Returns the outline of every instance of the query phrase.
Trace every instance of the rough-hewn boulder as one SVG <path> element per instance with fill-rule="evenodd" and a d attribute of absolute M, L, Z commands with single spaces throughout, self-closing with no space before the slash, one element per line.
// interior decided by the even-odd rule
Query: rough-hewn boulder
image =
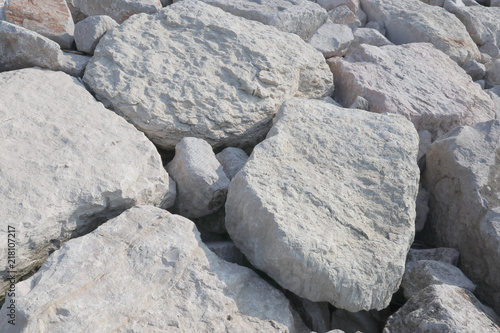
<path fill-rule="evenodd" d="M 105 332 L 297 332 L 289 302 L 282 293 L 270 286 L 251 270 L 222 260 L 207 248 L 201 241 L 198 231 L 191 221 L 155 207 L 140 206 L 132 208 L 85 236 L 69 241 L 59 250 L 53 253 L 39 271 L 31 278 L 16 285 L 15 301 L 17 311 L 16 326 L 8 324 L 6 319 L 8 299 L 0 312 L 3 319 L 0 324 L 0 331 L 4 333 L 23 332 L 78 332 L 82 331 Z"/>
<path fill-rule="evenodd" d="M 216 155 L 216 157 L 219 162 L 223 167 L 223 169 L 230 181 L 236 174 L 244 165 L 248 159 L 248 155 L 242 149 L 234 147 L 228 147 Z"/>
<path fill-rule="evenodd" d="M 78 50 L 89 54 L 93 54 L 94 50 L 102 36 L 109 30 L 117 26 L 119 24 L 110 17 L 105 15 L 98 15 L 89 17 L 77 23 L 75 27 L 75 38 L 76 46 Z"/>
<path fill-rule="evenodd" d="M 96 94 L 99 99 L 112 106 L 116 112 L 131 122 L 162 148 L 172 150 L 183 137 L 190 136 L 203 138 L 213 146 L 241 146 L 254 143 L 263 137 L 270 127 L 272 119 L 283 101 L 294 96 L 312 98 L 330 94 L 333 88 L 333 78 L 321 54 L 297 36 L 260 23 L 237 17 L 218 8 L 199 1 L 184 0 L 167 7 L 155 15 L 136 15 L 102 38 L 86 71 L 84 80 Z"/>
<path fill-rule="evenodd" d="M 0 150 L 2 157 L 0 161 L 0 228 L 6 232 L 11 226 L 16 232 L 16 245 L 14 274 L 17 280 L 41 265 L 50 253 L 66 240 L 85 234 L 109 218 L 115 216 L 135 204 L 145 204 L 158 205 L 162 203 L 167 207 L 173 204 L 173 193 L 168 191 L 169 179 L 156 148 L 143 134 L 94 99 L 77 79 L 60 72 L 38 69 L 25 69 L 0 73 Z M 7 269 L 7 255 L 0 257 L 1 284 L 0 292 L 5 292 Z M 8 244 L 0 241 L 0 252 L 7 253 Z"/>
<path fill-rule="evenodd" d="M 481 57 L 477 46 L 471 38 L 465 27 L 457 17 L 440 7 L 428 5 L 419 0 L 393 0 L 389 1 L 381 0 L 360 0 L 362 8 L 366 13 L 370 21 L 383 21 L 387 32 L 386 36 L 392 43 L 399 44 L 418 42 L 429 42 L 452 58 L 456 62 L 461 64 L 468 60 L 477 60 Z"/>
<path fill-rule="evenodd" d="M 312 301 L 328 301 L 337 307 L 352 311 L 384 308 L 389 304 L 392 294 L 398 289 L 404 269 L 406 255 L 414 237 L 415 203 L 418 188 L 419 170 L 416 161 L 418 146 L 418 136 L 412 124 L 403 117 L 395 115 L 381 115 L 363 111 L 344 109 L 323 101 L 292 99 L 283 105 L 266 140 L 255 147 L 247 163 L 231 181 L 226 204 L 226 227 L 235 243 L 255 266 L 268 274 L 286 289 Z"/>
<path fill-rule="evenodd" d="M 85 16 L 90 16 L 105 15 L 109 16 L 119 23 L 121 23 L 134 14 L 145 13 L 151 14 L 156 12 L 162 8 L 161 0 L 125 0 L 127 1 L 119 0 L 66 0 L 73 9 L 74 12 L 78 12 Z"/>
<path fill-rule="evenodd" d="M 347 26 L 340 24 L 333 23 L 331 20 L 327 20 L 327 22 L 318 29 L 307 42 L 323 54 L 325 58 L 328 58 L 336 56 L 343 56 L 347 51 L 354 38 L 353 34 L 350 28 Z"/>
<path fill-rule="evenodd" d="M 499 196 L 500 154 L 500 121 L 490 121 L 484 123 L 455 129 L 433 143 L 426 155 L 427 168 L 425 175 L 426 186 L 430 194 L 430 230 L 428 234 L 432 243 L 437 246 L 453 247 L 460 251 L 460 268 L 478 287 L 476 293 L 482 299 L 491 303 L 497 311 L 500 311 L 500 204 Z"/>
<path fill-rule="evenodd" d="M 351 105 L 359 95 L 369 101 L 369 111 L 382 113 L 386 112 L 402 114 L 413 122 L 418 130 L 427 130 L 432 133 L 434 138 L 458 126 L 474 124 L 495 118 L 493 101 L 461 68 L 444 54 L 428 43 L 412 43 L 404 45 L 389 45 L 380 47 L 361 45 L 344 58 L 334 58 L 329 61 L 336 83 L 335 98 L 346 107 Z"/>

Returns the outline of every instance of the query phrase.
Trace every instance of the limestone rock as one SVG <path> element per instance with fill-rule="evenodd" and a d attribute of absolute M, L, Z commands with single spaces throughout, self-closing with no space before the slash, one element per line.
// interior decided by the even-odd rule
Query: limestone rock
<path fill-rule="evenodd" d="M 74 10 L 82 13 L 83 15 L 88 16 L 107 15 L 120 24 L 134 14 L 144 13 L 153 14 L 162 8 L 161 0 L 129 0 L 125 1 L 121 0 L 65 0 L 74 7 Z"/>
<path fill-rule="evenodd" d="M 370 28 L 374 29 L 378 31 L 384 36 L 386 35 L 385 23 L 382 21 L 370 21 L 366 23 L 364 27 L 366 28 Z"/>
<path fill-rule="evenodd" d="M 481 299 L 491 303 L 496 310 L 500 312 L 500 211 L 498 178 L 500 167 L 500 121 L 490 121 L 484 123 L 455 129 L 433 143 L 427 154 L 427 167 L 425 175 L 426 187 L 430 194 L 430 242 L 436 246 L 452 247 L 458 249 L 461 255 L 460 268 L 478 287 L 476 293 Z"/>
<path fill-rule="evenodd" d="M 476 81 L 481 79 L 485 77 L 486 71 L 486 67 L 482 64 L 476 61 L 472 60 L 465 62 L 462 66 L 462 67 L 466 72 L 466 73 L 470 75 L 473 81 Z"/>
<path fill-rule="evenodd" d="M 7 230 L 9 225 L 16 229 L 16 280 L 40 266 L 51 252 L 67 240 L 85 234 L 109 218 L 136 204 L 160 205 L 163 200 L 172 202 L 171 193 L 167 193 L 169 179 L 156 148 L 145 136 L 121 118 L 98 103 L 77 79 L 60 72 L 38 69 L 25 69 L 0 73 L 0 120 L 0 150 L 2 154 L 0 161 L 0 229 Z M 7 256 L 0 256 L 1 285 L 0 292 L 4 293 Z M 0 251 L 6 254 L 7 242 L 0 242 Z"/>
<path fill-rule="evenodd" d="M 256 146 L 244 167 L 231 181 L 226 204 L 226 227 L 233 240 L 254 266 L 264 271 L 282 286 L 300 296 L 315 302 L 328 301 L 336 307 L 351 311 L 385 308 L 399 285 L 403 272 L 406 255 L 414 236 L 415 202 L 418 186 L 419 172 L 416 162 L 418 136 L 412 125 L 401 116 L 373 114 L 369 112 L 339 108 L 332 104 L 316 100 L 293 99 L 284 103 L 266 140 Z"/>
<path fill-rule="evenodd" d="M 76 46 L 78 50 L 89 54 L 93 54 L 96 46 L 103 35 L 109 30 L 117 26 L 119 24 L 110 17 L 105 15 L 100 15 L 98 16 L 92 16 L 85 19 L 77 23 L 75 27 L 75 38 Z"/>
<path fill-rule="evenodd" d="M 204 2 L 222 9 L 234 15 L 263 23 L 267 25 L 273 26 L 282 31 L 297 34 L 304 40 L 309 39 L 313 34 L 325 21 L 327 17 L 327 12 L 317 4 L 307 0 L 260 0 L 256 1 L 240 0 L 201 0 Z"/>
<path fill-rule="evenodd" d="M 381 113 L 387 112 L 402 114 L 413 122 L 418 131 L 428 130 L 435 138 L 457 126 L 473 124 L 495 118 L 493 103 L 490 97 L 476 85 L 464 71 L 444 54 L 428 43 L 413 43 L 404 45 L 375 47 L 368 45 L 361 45 L 343 59 L 335 58 L 329 60 L 331 69 L 334 75 L 336 87 L 334 97 L 345 106 L 350 106 L 359 95 L 370 101 L 370 111 Z"/>
<path fill-rule="evenodd" d="M 89 328 L 95 332 L 295 332 L 294 320 L 289 303 L 282 293 L 270 286 L 251 270 L 220 259 L 203 244 L 193 223 L 184 218 L 154 207 L 138 206 L 130 209 L 86 236 L 69 241 L 59 250 L 53 253 L 35 276 L 16 285 L 16 299 L 17 313 L 16 326 L 10 325 L 3 319 L 0 324 L 0 331 L 5 333 L 20 332 L 78 332 Z M 0 312 L 2 318 L 6 318 L 6 305 Z"/>
<path fill-rule="evenodd" d="M 388 320 L 383 332 L 386 333 L 415 333 L 438 332 L 473 332 L 496 333 L 500 332 L 500 326 L 498 326 L 498 318 L 492 311 L 481 304 L 471 292 L 455 286 L 445 285 L 434 285 L 426 288 L 412 298 Z"/>
<path fill-rule="evenodd" d="M 130 121 L 160 147 L 171 151 L 183 137 L 190 136 L 203 138 L 213 146 L 242 146 L 255 144 L 270 128 L 272 119 L 283 101 L 292 97 L 318 98 L 332 93 L 334 81 L 322 55 L 295 35 L 282 32 L 261 23 L 240 18 L 199 1 L 184 0 L 167 7 L 155 16 L 139 15 L 131 18 L 102 38 L 84 76 L 84 80 L 96 94 L 98 98 L 112 106 L 116 112 Z"/>
<path fill-rule="evenodd" d="M 336 56 L 343 56 L 347 51 L 354 38 L 352 31 L 348 26 L 340 24 L 336 24 L 329 20 L 318 29 L 307 42 L 323 54 L 325 58 L 328 58 Z"/>
<path fill-rule="evenodd" d="M 350 29 L 355 29 L 362 26 L 360 19 L 350 10 L 348 6 L 344 5 L 337 7 L 328 12 L 328 18 L 334 23 L 347 25 Z"/>
<path fill-rule="evenodd" d="M 353 32 L 354 39 L 351 45 L 351 49 L 361 44 L 367 44 L 377 46 L 392 45 L 392 43 L 383 35 L 377 30 L 372 28 L 358 28 Z"/>
<path fill-rule="evenodd" d="M 496 119 L 500 119 L 500 85 L 492 88 L 486 90 L 486 91 L 493 101 L 495 106 Z M 496 90 L 496 94 L 495 92 Z"/>
<path fill-rule="evenodd" d="M 175 155 L 174 159 L 165 167 L 177 185 L 177 194 L 175 203 L 173 208 L 176 213 L 189 218 L 198 218 L 215 212 L 224 205 L 230 180 L 229 180 L 224 171 L 222 166 L 216 158 L 211 146 L 205 140 L 189 137 L 185 137 L 176 146 Z"/>
<path fill-rule="evenodd" d="M 470 7 L 461 8 L 465 10 L 472 16 L 471 24 L 482 24 L 486 30 L 490 32 L 495 38 L 489 39 L 496 45 L 497 51 L 500 41 L 500 8 L 496 7 L 470 6 Z M 479 29 L 479 25 L 475 28 Z"/>
<path fill-rule="evenodd" d="M 485 76 L 486 83 L 488 87 L 492 87 L 498 85 L 500 85 L 500 58 L 498 59 L 497 59 L 488 66 L 486 70 L 486 78 Z"/>
<path fill-rule="evenodd" d="M 459 19 L 441 7 L 427 5 L 419 0 L 394 0 L 390 1 L 380 0 L 361 0 L 361 6 L 366 13 L 370 21 L 384 21 L 387 32 L 386 36 L 392 42 L 396 44 L 401 44 L 419 42 L 430 42 L 437 48 L 447 54 L 460 65 L 469 60 L 477 60 L 481 57 L 478 48 Z"/>
<path fill-rule="evenodd" d="M 39 0 L 35 1 L 25 0 L 8 0 L 4 8 L 4 16 L 7 21 L 24 27 L 28 29 L 36 32 L 58 43 L 62 48 L 71 49 L 74 41 L 73 35 L 74 33 L 74 24 L 69 10 L 65 0 Z"/>
<path fill-rule="evenodd" d="M 411 261 L 407 263 L 401 286 L 407 299 L 417 294 L 422 290 L 430 285 L 443 284 L 456 286 L 474 292 L 476 285 L 471 281 L 455 266 L 443 262 L 431 260 L 421 260 L 417 261 Z"/>
<path fill-rule="evenodd" d="M 248 155 L 242 149 L 234 147 L 228 147 L 221 152 L 215 155 L 217 159 L 222 166 L 224 171 L 229 179 L 230 180 L 235 176 L 238 171 L 242 168 L 248 159 Z"/>
<path fill-rule="evenodd" d="M 316 3 L 328 11 L 334 10 L 333 9 L 343 5 L 347 6 L 353 13 L 356 13 L 359 9 L 359 4 L 360 6 L 359 0 L 317 0 Z"/>
<path fill-rule="evenodd" d="M 431 260 L 438 261 L 452 265 L 457 266 L 459 257 L 459 253 L 458 250 L 451 248 L 434 248 L 432 249 L 410 249 L 407 258 L 407 262 L 423 260 Z"/>
<path fill-rule="evenodd" d="M 419 139 L 419 151 L 417 157 L 418 164 L 422 171 L 425 167 L 425 155 L 430 147 L 432 143 L 432 133 L 426 130 L 420 130 L 422 131 L 418 131 Z"/>
<path fill-rule="evenodd" d="M 61 64 L 58 69 L 70 75 L 78 77 L 83 77 L 85 69 L 89 62 L 91 58 L 90 56 L 81 55 L 69 52 L 63 52 L 63 56 L 62 59 Z"/>

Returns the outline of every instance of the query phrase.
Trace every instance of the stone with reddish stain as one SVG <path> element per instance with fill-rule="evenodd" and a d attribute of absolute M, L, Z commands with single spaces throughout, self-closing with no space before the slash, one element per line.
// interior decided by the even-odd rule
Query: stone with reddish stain
<path fill-rule="evenodd" d="M 69 9 L 65 0 L 39 0 L 35 1 L 31 0 L 10 0 L 5 3 L 4 11 L 5 19 L 9 22 L 19 25 L 36 32 L 58 43 L 64 49 L 71 49 L 74 41 L 74 24 Z"/>

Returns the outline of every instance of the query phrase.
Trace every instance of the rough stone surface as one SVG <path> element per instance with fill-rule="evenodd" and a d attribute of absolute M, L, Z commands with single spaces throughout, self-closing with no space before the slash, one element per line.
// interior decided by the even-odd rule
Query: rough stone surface
<path fill-rule="evenodd" d="M 382 113 L 386 112 L 402 114 L 413 122 L 418 130 L 429 130 L 434 138 L 458 126 L 473 124 L 495 118 L 493 101 L 461 68 L 444 54 L 428 43 L 412 43 L 412 44 L 376 47 L 368 45 L 361 45 L 343 58 L 334 58 L 329 61 L 335 79 L 336 89 L 334 95 L 336 100 L 341 102 L 343 106 L 350 106 L 359 95 L 370 101 L 370 111 Z"/>
<path fill-rule="evenodd" d="M 494 40 L 490 40 L 495 44 L 497 50 L 500 42 L 500 8 L 496 7 L 491 7 L 475 6 L 466 7 L 467 12 L 476 18 L 482 25 L 494 35 Z"/>
<path fill-rule="evenodd" d="M 486 72 L 485 80 L 488 87 L 492 87 L 498 85 L 500 85 L 500 58 L 493 62 L 487 67 Z"/>
<path fill-rule="evenodd" d="M 428 203 L 429 198 L 429 194 L 427 190 L 420 185 L 419 184 L 419 189 L 417 197 L 416 208 L 416 212 L 415 229 L 417 233 L 423 230 L 426 222 L 429 210 Z"/>
<path fill-rule="evenodd" d="M 407 299 L 417 294 L 425 288 L 431 285 L 442 284 L 453 285 L 474 292 L 476 285 L 471 281 L 456 267 L 450 264 L 432 260 L 421 260 L 417 261 L 411 261 L 406 264 L 406 267 L 401 284 L 404 294 Z"/>
<path fill-rule="evenodd" d="M 498 178 L 500 166 L 500 121 L 490 121 L 472 126 L 458 128 L 434 142 L 427 154 L 427 167 L 425 177 L 426 187 L 430 193 L 430 241 L 437 246 L 453 247 L 459 250 L 461 255 L 460 268 L 472 281 L 478 285 L 477 294 L 483 300 L 491 303 L 498 312 L 500 308 L 500 203 L 498 196 Z"/>
<path fill-rule="evenodd" d="M 329 20 L 318 29 L 307 42 L 312 46 L 323 54 L 325 58 L 328 58 L 336 56 L 343 56 L 347 51 L 354 38 L 352 31 L 348 26 L 340 24 L 336 24 Z"/>
<path fill-rule="evenodd" d="M 230 241 L 218 241 L 214 242 L 207 242 L 206 245 L 209 249 L 221 258 L 229 262 L 237 264 L 242 266 L 248 264 L 248 261 L 238 248 L 235 246 L 234 242 Z"/>
<path fill-rule="evenodd" d="M 83 77 L 85 69 L 89 62 L 91 58 L 90 56 L 81 55 L 68 52 L 63 52 L 63 56 L 62 59 L 61 64 L 58 69 L 70 75 L 78 77 Z"/>
<path fill-rule="evenodd" d="M 250 1 L 246 0 L 201 0 L 204 2 L 220 8 L 234 15 L 273 26 L 282 31 L 296 34 L 300 36 L 303 40 L 307 40 L 325 21 L 327 17 L 327 11 L 311 1 L 305 0 L 254 0 Z"/>
<path fill-rule="evenodd" d="M 461 64 L 469 60 L 478 60 L 480 56 L 479 50 L 464 26 L 459 19 L 444 9 L 436 6 L 430 6 L 418 0 L 394 0 L 390 1 L 380 0 L 361 0 L 361 4 L 370 21 L 384 21 L 387 32 L 386 36 L 392 42 L 396 44 L 401 44 L 417 42 L 430 42 L 437 48 L 445 53 L 458 63 Z"/>
<path fill-rule="evenodd" d="M 241 146 L 253 144 L 264 136 L 270 128 L 272 119 L 283 101 L 292 97 L 318 98 L 332 93 L 334 81 L 322 55 L 295 35 L 278 31 L 273 27 L 234 16 L 217 8 L 198 1 L 184 0 L 167 7 L 155 16 L 139 15 L 131 18 L 102 38 L 84 76 L 84 80 L 96 94 L 99 99 L 110 105 L 161 147 L 170 150 L 185 136 L 201 137 L 214 146 Z"/>
<path fill-rule="evenodd" d="M 470 75 L 473 81 L 476 81 L 481 79 L 485 77 L 486 71 L 486 67 L 482 64 L 476 61 L 472 60 L 470 60 L 463 64 L 462 68 L 466 71 L 466 73 Z"/>
<path fill-rule="evenodd" d="M 16 229 L 16 277 L 20 278 L 41 264 L 51 252 L 63 242 L 86 233 L 107 219 L 136 204 L 146 204 L 159 205 L 165 198 L 164 207 L 173 204 L 173 198 L 167 193 L 169 178 L 161 163 L 161 159 L 154 145 L 142 134 L 120 117 L 105 108 L 92 97 L 78 80 L 60 72 L 38 69 L 25 69 L 0 73 L 0 120 L 0 150 L 2 154 L 0 161 L 0 207 L 0 227 L 6 231 L 8 224 Z M 7 256 L 0 256 L 1 277 L 0 292 L 4 292 Z M 6 253 L 7 241 L 0 244 L 1 253 Z"/>
<path fill-rule="evenodd" d="M 222 166 L 216 158 L 211 146 L 205 140 L 189 137 L 185 137 L 176 146 L 174 159 L 165 167 L 177 185 L 177 194 L 173 210 L 180 215 L 190 218 L 198 218 L 215 212 L 224 205 L 230 180 L 229 180 L 224 171 Z"/>
<path fill-rule="evenodd" d="M 92 16 L 85 19 L 77 23 L 75 27 L 75 38 L 76 46 L 78 50 L 89 54 L 93 54 L 96 47 L 99 41 L 106 32 L 111 29 L 117 26 L 119 24 L 110 17 L 105 15 L 101 15 L 97 16 Z"/>
<path fill-rule="evenodd" d="M 329 11 L 333 10 L 333 9 L 343 5 L 347 6 L 353 13 L 356 13 L 359 9 L 359 0 L 316 0 L 317 4 Z"/>
<path fill-rule="evenodd" d="M 334 23 L 347 25 L 350 29 L 355 29 L 362 26 L 362 24 L 357 15 L 352 12 L 346 4 L 341 6 L 337 7 L 328 12 L 328 18 Z"/>
<path fill-rule="evenodd" d="M 425 167 L 425 155 L 430 147 L 432 143 L 432 133 L 426 130 L 420 130 L 422 131 L 418 131 L 419 137 L 419 151 L 417 157 L 418 164 L 422 171 Z"/>
<path fill-rule="evenodd" d="M 361 44 L 367 44 L 377 46 L 392 45 L 392 43 L 383 35 L 377 30 L 372 28 L 358 28 L 353 32 L 354 39 L 351 45 L 351 49 Z"/>
<path fill-rule="evenodd" d="M 5 319 L 0 322 L 0 331 L 6 333 L 21 332 L 78 332 L 84 330 L 97 332 L 295 332 L 294 320 L 289 303 L 283 294 L 269 285 L 251 270 L 220 259 L 201 242 L 198 231 L 192 222 L 184 218 L 154 207 L 140 206 L 130 209 L 118 217 L 106 223 L 90 234 L 68 242 L 59 250 L 53 253 L 36 275 L 16 286 L 17 326 L 9 325 Z M 6 305 L 0 312 L 2 318 L 6 318 Z"/>
<path fill-rule="evenodd" d="M 410 249 L 407 258 L 407 262 L 423 260 L 429 260 L 438 261 L 452 265 L 457 266 L 459 258 L 459 254 L 458 250 L 451 248 L 434 248 L 432 249 Z"/>
<path fill-rule="evenodd" d="M 412 298 L 388 320 L 383 332 L 386 333 L 415 333 L 438 332 L 471 332 L 498 333 L 500 329 L 498 325 L 498 317 L 492 311 L 481 304 L 471 292 L 455 286 L 443 285 L 434 285 L 426 288 Z"/>
<path fill-rule="evenodd" d="M 265 272 L 285 288 L 300 296 L 316 302 L 327 301 L 336 307 L 354 311 L 385 308 L 399 285 L 404 269 L 405 258 L 414 236 L 415 202 L 418 188 L 419 172 L 416 162 L 418 136 L 412 125 L 401 116 L 376 114 L 363 111 L 343 109 L 322 101 L 293 99 L 283 105 L 266 140 L 255 147 L 249 160 L 231 182 L 226 203 L 226 227 L 234 242 L 254 265 Z"/>
<path fill-rule="evenodd" d="M 134 14 L 145 13 L 151 14 L 156 12 L 162 8 L 161 0 L 129 0 L 125 1 L 121 0 L 66 0 L 74 9 L 74 11 L 80 12 L 85 16 L 107 15 L 119 23 L 121 23 Z"/>
<path fill-rule="evenodd" d="M 230 180 L 235 176 L 238 171 L 242 168 L 248 159 L 248 155 L 242 149 L 234 147 L 227 147 L 221 153 L 216 154 L 216 158 L 222 166 L 224 171 L 229 179 Z"/>
<path fill-rule="evenodd" d="M 58 43 L 62 48 L 71 49 L 73 44 L 74 24 L 69 10 L 65 0 L 39 0 L 35 1 L 25 0 L 8 0 L 4 8 L 4 16 L 7 21 L 24 27 L 28 29 L 36 32 Z"/>

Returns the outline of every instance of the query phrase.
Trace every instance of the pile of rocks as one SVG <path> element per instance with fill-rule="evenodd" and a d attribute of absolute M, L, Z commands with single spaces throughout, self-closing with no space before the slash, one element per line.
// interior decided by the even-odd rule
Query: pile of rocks
<path fill-rule="evenodd" d="M 500 332 L 500 120 L 500 2 L 495 0 L 185 0 L 56 0 L 0 0 L 0 220 L 1 332 L 373 332 Z"/>

